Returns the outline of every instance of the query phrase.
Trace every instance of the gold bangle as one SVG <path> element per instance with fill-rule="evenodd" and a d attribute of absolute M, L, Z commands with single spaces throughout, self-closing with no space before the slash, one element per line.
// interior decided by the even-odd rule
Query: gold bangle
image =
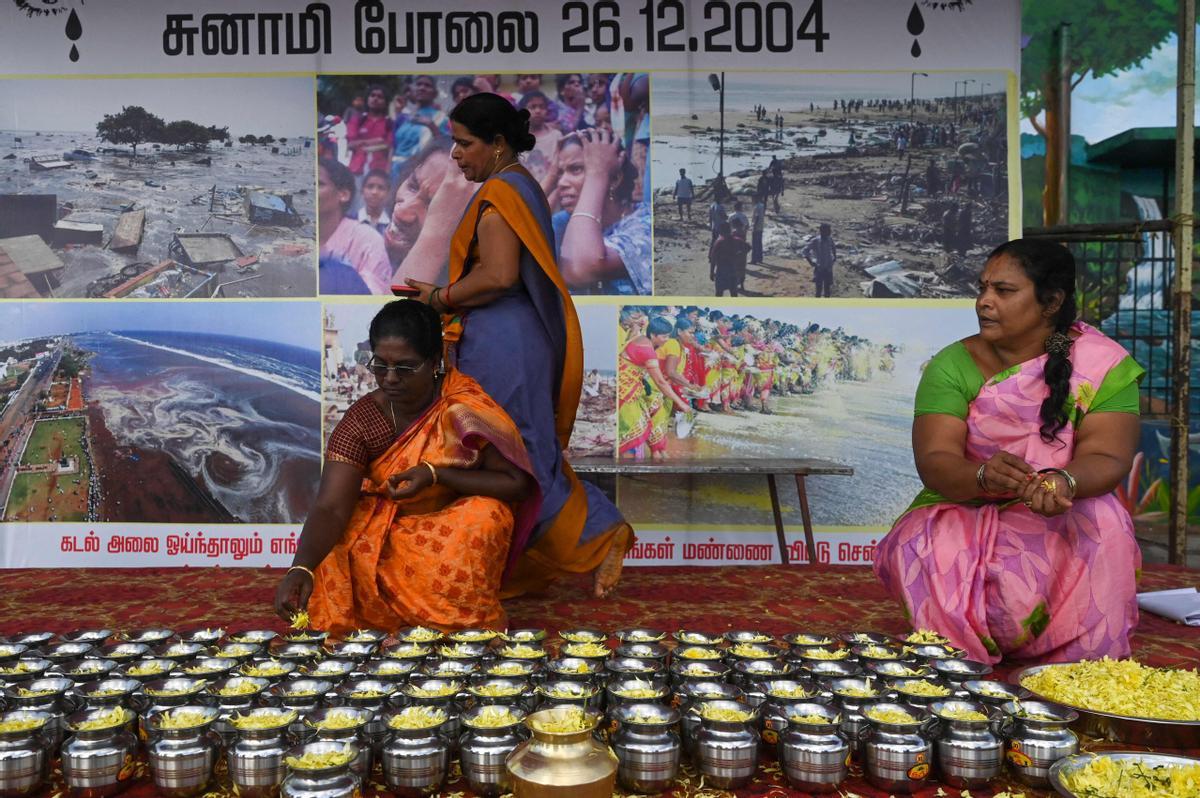
<path fill-rule="evenodd" d="M 432 484 L 438 484 L 438 476 L 437 472 L 435 468 L 429 461 L 425 460 L 421 460 L 419 464 L 426 466 L 430 471 L 433 480 Z"/>
<path fill-rule="evenodd" d="M 295 571 L 301 571 L 305 573 L 315 582 L 315 575 L 313 571 L 305 566 L 297 565 L 293 565 L 288 569 L 287 574 L 289 574 Z"/>

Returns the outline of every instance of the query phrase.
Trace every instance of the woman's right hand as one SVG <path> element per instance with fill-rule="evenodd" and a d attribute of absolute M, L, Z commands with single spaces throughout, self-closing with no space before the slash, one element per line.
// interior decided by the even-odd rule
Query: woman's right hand
<path fill-rule="evenodd" d="M 1025 486 L 1035 471 L 1030 465 L 1020 458 L 1007 452 L 999 451 L 985 462 L 983 470 L 983 481 L 990 494 L 1019 494 Z"/>
<path fill-rule="evenodd" d="M 589 128 L 578 132 L 582 144 L 585 175 L 600 177 L 606 180 L 615 172 L 620 162 L 620 143 L 613 133 L 603 128 Z"/>
<path fill-rule="evenodd" d="M 302 610 L 306 610 L 313 587 L 313 581 L 307 572 L 298 569 L 287 572 L 278 584 L 274 602 L 276 614 L 286 622 L 291 623 L 296 613 Z"/>

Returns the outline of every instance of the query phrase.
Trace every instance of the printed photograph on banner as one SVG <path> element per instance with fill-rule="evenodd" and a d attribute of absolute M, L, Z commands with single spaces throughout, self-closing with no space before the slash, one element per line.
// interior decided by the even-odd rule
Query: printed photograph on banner
<path fill-rule="evenodd" d="M 4 298 L 201 298 L 312 297 L 316 291 L 314 167 L 311 78 L 265 78 L 0 80 L 0 264 L 6 264 L 0 294 Z"/>
<path fill-rule="evenodd" d="M 320 353 L 317 349 L 319 314 L 318 303 L 99 303 L 66 301 L 53 303 L 8 303 L 0 306 L 0 482 L 1 520 L 15 522 L 299 523 L 306 516 L 319 480 L 319 429 Z"/>
<path fill-rule="evenodd" d="M 408 278 L 441 285 L 447 283 L 450 240 L 479 184 L 468 180 L 455 159 L 450 114 L 464 98 L 481 92 L 496 93 L 528 113 L 536 146 L 519 157 L 522 165 L 548 199 L 557 265 L 573 294 L 642 295 L 652 294 L 651 214 L 648 173 L 650 78 L 644 73 L 543 74 L 318 76 L 319 147 L 320 287 L 321 294 L 385 294 Z"/>
<path fill-rule="evenodd" d="M 1001 72 L 928 73 L 909 71 L 847 74 L 726 72 L 654 75 L 653 172 L 655 235 L 655 291 L 656 295 L 780 297 L 800 296 L 937 298 L 973 296 L 976 271 L 971 265 L 990 249 L 1009 238 L 1006 74 Z"/>
<path fill-rule="evenodd" d="M 852 466 L 855 475 L 814 477 L 807 480 L 813 522 L 819 525 L 858 526 L 889 525 L 921 489 L 913 462 L 910 436 L 914 395 L 924 364 L 945 346 L 978 330 L 971 307 L 900 307 L 840 308 L 761 306 L 626 306 L 620 310 L 618 373 L 619 457 L 630 460 L 819 458 Z M 700 478 L 684 480 L 632 477 L 637 487 L 620 491 L 621 509 L 633 523 L 684 525 L 774 525 L 769 496 L 762 477 Z M 796 494 L 789 489 L 780 492 L 789 524 L 800 522 Z"/>
<path fill-rule="evenodd" d="M 582 393 L 568 455 L 575 457 L 593 455 L 612 457 L 615 451 L 616 411 L 616 374 L 613 354 L 616 344 L 616 306 L 607 305 L 579 305 L 578 310 L 584 341 L 584 379 Z M 378 383 L 367 365 L 372 355 L 368 332 L 369 324 L 381 305 L 372 303 L 326 302 L 324 306 L 324 325 L 323 433 L 326 444 L 333 429 L 352 404 L 376 389 Z"/>

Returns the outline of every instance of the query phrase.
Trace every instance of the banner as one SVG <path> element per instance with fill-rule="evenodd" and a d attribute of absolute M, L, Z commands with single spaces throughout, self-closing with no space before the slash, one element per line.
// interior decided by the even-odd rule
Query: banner
<path fill-rule="evenodd" d="M 586 346 L 582 397 L 568 456 L 642 459 L 818 457 L 852 465 L 856 475 L 808 479 L 820 562 L 868 563 L 875 543 L 919 489 L 909 442 L 912 397 L 922 366 L 938 349 L 973 331 L 975 278 L 987 250 L 1021 230 L 1017 136 L 1018 3 L 767 0 L 534 2 L 479 10 L 456 2 L 257 3 L 0 0 L 0 567 L 287 565 L 318 488 L 324 443 L 348 407 L 374 389 L 366 327 L 395 284 L 410 279 L 445 284 L 450 237 L 476 187 L 457 166 L 449 114 L 466 95 L 494 91 L 529 113 L 536 146 L 521 159 L 549 199 L 557 264 L 577 303 Z M 629 565 L 775 562 L 773 515 L 763 479 L 660 476 L 599 479 L 639 533 Z M 780 495 L 793 561 L 804 561 L 798 502 L 786 490 Z"/>

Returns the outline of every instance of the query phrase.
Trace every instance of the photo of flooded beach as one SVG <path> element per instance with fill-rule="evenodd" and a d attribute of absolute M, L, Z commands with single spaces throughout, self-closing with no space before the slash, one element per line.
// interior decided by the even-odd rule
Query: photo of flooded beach
<path fill-rule="evenodd" d="M 316 294 L 315 209 L 315 146 L 311 78 L 0 80 L 0 277 L 0 298 L 213 298 L 310 297 Z"/>
<path fill-rule="evenodd" d="M 627 461 L 812 457 L 850 465 L 853 477 L 813 477 L 807 481 L 814 524 L 842 526 L 888 525 L 901 513 L 922 487 L 913 465 L 910 435 L 915 391 L 925 362 L 951 342 L 978 330 L 971 307 L 881 307 L 864 316 L 862 309 L 715 304 L 696 306 L 627 305 L 620 310 L 623 342 L 618 368 L 620 458 Z M 622 477 L 621 510 L 632 523 L 684 525 L 772 525 L 770 499 L 761 477 L 692 477 L 675 480 L 647 477 Z M 780 492 L 788 524 L 801 522 L 795 492 Z M 660 388 L 655 369 L 688 410 L 682 410 Z"/>
<path fill-rule="evenodd" d="M 651 155 L 654 196 L 655 295 L 695 296 L 942 298 L 972 296 L 976 262 L 1009 236 L 1009 203 L 1006 74 L 998 72 L 931 73 L 913 72 L 823 74 L 726 72 L 718 74 L 656 74 L 651 90 L 654 109 Z"/>
<path fill-rule="evenodd" d="M 319 480 L 319 422 L 320 354 L 316 347 L 320 307 L 314 303 L 139 303 L 135 312 L 127 303 L 60 302 L 0 306 L 0 516 L 4 521 L 217 522 L 298 523 L 305 517 Z"/>
<path fill-rule="evenodd" d="M 585 343 L 583 388 L 568 452 L 569 457 L 594 456 L 613 457 L 615 450 L 616 420 L 616 377 L 613 354 L 616 343 L 616 308 L 609 305 L 578 305 L 577 309 Z M 375 302 L 324 302 L 324 327 L 323 434 L 325 442 L 350 405 L 375 389 L 377 382 L 366 366 L 371 354 L 368 332 L 369 323 L 381 305 Z"/>

